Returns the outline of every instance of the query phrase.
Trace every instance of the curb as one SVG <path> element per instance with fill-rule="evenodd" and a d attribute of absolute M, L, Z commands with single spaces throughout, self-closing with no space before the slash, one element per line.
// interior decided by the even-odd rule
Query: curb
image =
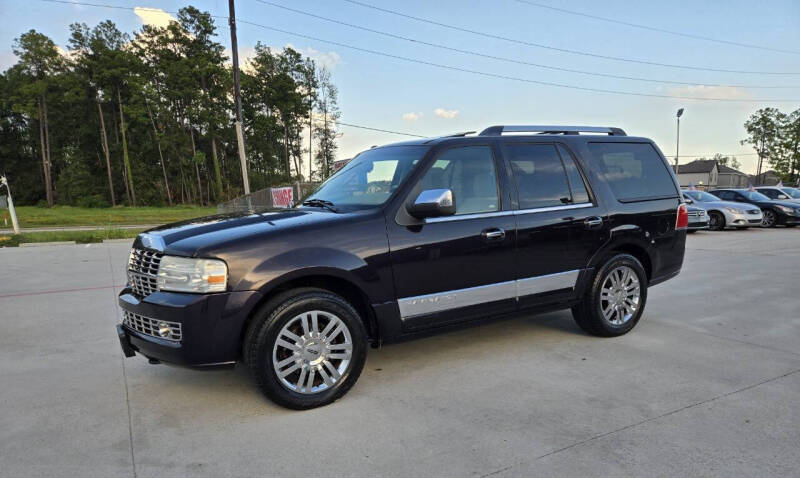
<path fill-rule="evenodd" d="M 125 239 L 105 239 L 101 242 L 106 243 L 128 243 L 132 244 L 135 238 L 127 238 Z"/>
<path fill-rule="evenodd" d="M 74 245 L 77 243 L 74 241 L 55 241 L 53 242 L 39 242 L 23 243 L 19 244 L 19 247 L 34 247 L 51 246 L 70 245 Z"/>

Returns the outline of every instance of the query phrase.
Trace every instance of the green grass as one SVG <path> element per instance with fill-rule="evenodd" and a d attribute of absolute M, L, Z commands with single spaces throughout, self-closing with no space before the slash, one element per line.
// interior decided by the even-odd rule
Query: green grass
<path fill-rule="evenodd" d="M 109 228 L 90 231 L 59 231 L 37 232 L 25 233 L 17 235 L 10 234 L 0 235 L 0 247 L 15 247 L 22 243 L 50 242 L 63 241 L 75 241 L 78 243 L 97 243 L 101 242 L 105 239 L 115 239 L 134 238 L 142 230 L 130 229 L 112 229 Z"/>
<path fill-rule="evenodd" d="M 215 207 L 180 206 L 174 207 L 134 207 L 90 208 L 59 206 L 50 208 L 31 206 L 16 207 L 21 228 L 42 227 L 75 226 L 91 226 L 136 225 L 161 224 L 204 216 L 217 213 Z M 0 216 L 0 228 L 4 228 L 2 221 Z"/>

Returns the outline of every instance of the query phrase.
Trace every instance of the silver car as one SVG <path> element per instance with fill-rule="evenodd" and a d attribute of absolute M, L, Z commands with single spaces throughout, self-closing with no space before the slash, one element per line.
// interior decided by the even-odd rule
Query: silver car
<path fill-rule="evenodd" d="M 723 201 L 716 196 L 707 192 L 698 190 L 683 190 L 682 192 L 685 200 L 688 204 L 705 209 L 709 216 L 709 229 L 714 230 L 723 230 L 727 227 L 733 227 L 742 229 L 750 227 L 760 226 L 762 222 L 762 211 L 758 207 L 745 203 Z"/>

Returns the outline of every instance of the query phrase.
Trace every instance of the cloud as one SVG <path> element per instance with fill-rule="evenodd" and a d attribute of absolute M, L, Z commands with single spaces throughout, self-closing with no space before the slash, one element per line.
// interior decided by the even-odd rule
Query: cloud
<path fill-rule="evenodd" d="M 139 18 L 143 25 L 151 25 L 157 27 L 167 27 L 171 21 L 177 21 L 177 19 L 162 9 L 146 7 L 135 7 L 134 12 Z"/>
<path fill-rule="evenodd" d="M 331 70 L 333 70 L 341 61 L 341 57 L 337 52 L 333 51 L 324 52 L 317 50 L 312 47 L 302 48 L 296 47 L 290 43 L 285 46 L 296 50 L 304 56 L 311 58 L 316 62 L 318 66 L 324 66 Z"/>
<path fill-rule="evenodd" d="M 423 113 L 410 112 L 402 115 L 402 119 L 406 121 L 416 121 L 422 117 Z"/>
<path fill-rule="evenodd" d="M 750 96 L 747 90 L 737 87 L 716 86 L 696 85 L 688 85 L 690 86 L 668 87 L 664 89 L 669 95 L 687 97 L 701 98 L 730 99 L 738 99 L 747 98 Z"/>
<path fill-rule="evenodd" d="M 449 110 L 441 108 L 437 108 L 434 110 L 434 114 L 439 117 L 447 119 L 452 119 L 456 117 L 461 112 L 458 110 Z"/>

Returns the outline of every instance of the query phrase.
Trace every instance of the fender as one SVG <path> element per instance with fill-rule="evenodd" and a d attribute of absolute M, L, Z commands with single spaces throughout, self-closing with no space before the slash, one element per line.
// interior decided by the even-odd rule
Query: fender
<path fill-rule="evenodd" d="M 626 246 L 633 246 L 642 250 L 647 257 L 647 261 L 652 265 L 653 257 L 650 251 L 651 243 L 650 233 L 644 230 L 640 226 L 633 224 L 624 224 L 610 228 L 608 240 L 593 254 L 589 261 L 588 267 L 592 268 L 596 268 L 609 252 Z M 644 264 L 647 269 L 648 264 Z"/>

